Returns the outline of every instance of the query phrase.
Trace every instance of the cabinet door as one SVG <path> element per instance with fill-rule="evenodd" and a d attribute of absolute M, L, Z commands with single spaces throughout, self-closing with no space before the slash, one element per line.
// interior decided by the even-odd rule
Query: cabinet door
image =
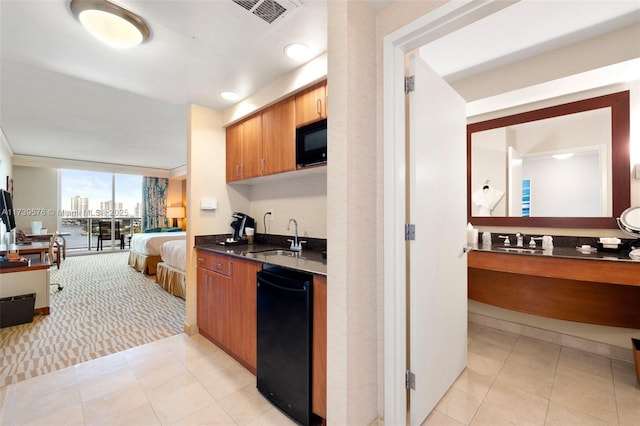
<path fill-rule="evenodd" d="M 262 174 L 266 175 L 295 170 L 296 166 L 295 161 L 295 99 L 292 97 L 274 105 L 262 112 L 262 139 L 263 165 Z"/>
<path fill-rule="evenodd" d="M 242 179 L 245 179 L 260 176 L 262 169 L 261 165 L 262 161 L 262 124 L 261 113 L 241 122 L 242 155 L 241 172 Z"/>
<path fill-rule="evenodd" d="M 226 181 L 231 182 L 239 180 L 242 178 L 241 173 L 242 150 L 241 123 L 230 126 L 226 128 Z"/>
<path fill-rule="evenodd" d="M 209 292 L 210 284 L 208 276 L 208 271 L 201 267 L 197 267 L 197 322 L 200 332 L 209 336 L 213 337 L 211 333 L 209 315 Z"/>
<path fill-rule="evenodd" d="M 211 289 L 208 295 L 208 301 L 210 312 L 209 321 L 210 319 L 211 337 L 224 346 L 229 348 L 230 344 L 229 304 L 230 296 L 229 292 L 230 286 L 230 278 L 218 273 L 207 271 L 211 285 Z"/>
<path fill-rule="evenodd" d="M 313 349 L 312 356 L 312 412 L 313 412 L 326 420 L 326 402 L 327 382 L 326 375 L 327 369 L 326 365 L 327 353 L 327 283 L 326 276 L 314 275 L 313 288 L 313 341 L 312 345 Z"/>
<path fill-rule="evenodd" d="M 242 359 L 250 369 L 255 372 L 256 364 L 256 341 L 257 337 L 256 292 L 257 273 L 261 268 L 261 264 L 252 261 L 234 260 L 233 267 L 234 274 L 231 289 L 231 306 L 230 319 L 232 342 L 232 351 Z"/>
<path fill-rule="evenodd" d="M 326 82 L 321 83 L 303 91 L 296 95 L 295 99 L 296 119 L 296 127 L 311 123 L 327 117 L 326 98 Z"/>

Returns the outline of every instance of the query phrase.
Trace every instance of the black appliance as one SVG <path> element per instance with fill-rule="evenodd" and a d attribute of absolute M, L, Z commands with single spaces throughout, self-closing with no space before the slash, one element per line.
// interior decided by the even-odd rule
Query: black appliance
<path fill-rule="evenodd" d="M 297 422 L 304 425 L 310 425 L 312 420 L 311 405 L 312 295 L 312 275 L 265 264 L 262 271 L 257 273 L 257 389 L 278 408 Z"/>
<path fill-rule="evenodd" d="M 230 225 L 233 230 L 232 236 L 222 243 L 224 245 L 231 245 L 246 244 L 246 241 L 243 241 L 243 237 L 245 234 L 245 228 L 249 227 L 255 229 L 255 220 L 251 217 L 243 213 L 238 212 L 234 212 L 231 216 L 235 219 Z"/>
<path fill-rule="evenodd" d="M 327 118 L 301 127 L 296 129 L 296 163 L 298 167 L 304 167 L 328 162 L 327 161 Z"/>

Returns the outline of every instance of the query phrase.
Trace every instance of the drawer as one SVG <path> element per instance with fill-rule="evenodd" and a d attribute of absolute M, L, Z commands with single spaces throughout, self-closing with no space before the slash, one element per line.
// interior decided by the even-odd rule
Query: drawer
<path fill-rule="evenodd" d="M 197 266 L 219 273 L 226 276 L 232 276 L 232 263 L 230 257 L 225 255 L 218 254 L 206 251 L 198 250 L 197 253 Z"/>

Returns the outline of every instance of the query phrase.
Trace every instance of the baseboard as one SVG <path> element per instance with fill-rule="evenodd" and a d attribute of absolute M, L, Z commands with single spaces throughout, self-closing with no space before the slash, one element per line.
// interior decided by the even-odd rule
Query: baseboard
<path fill-rule="evenodd" d="M 512 322 L 497 318 L 471 312 L 468 312 L 468 321 L 480 325 L 529 337 L 594 354 L 603 356 L 627 362 L 633 363 L 633 353 L 630 342 L 629 349 L 622 348 L 618 346 L 611 345 L 557 332 Z"/>

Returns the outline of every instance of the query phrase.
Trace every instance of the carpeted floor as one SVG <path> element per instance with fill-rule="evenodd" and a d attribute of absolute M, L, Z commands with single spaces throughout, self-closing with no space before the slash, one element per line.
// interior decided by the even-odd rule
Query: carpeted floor
<path fill-rule="evenodd" d="M 0 329 L 0 386 L 2 386 L 174 335 L 182 333 L 185 314 L 185 302 L 165 291 L 151 279 L 127 265 L 128 251 L 108 254 L 69 257 L 63 262 L 60 270 L 51 268 L 51 282 L 60 283 L 64 288 L 61 292 L 51 285 L 51 314 L 47 316 L 35 316 L 31 323 Z"/>

